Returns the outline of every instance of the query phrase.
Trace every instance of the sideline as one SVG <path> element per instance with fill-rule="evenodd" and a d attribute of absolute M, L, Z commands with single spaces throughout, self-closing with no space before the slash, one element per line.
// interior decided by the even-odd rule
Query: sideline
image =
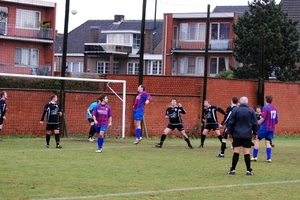
<path fill-rule="evenodd" d="M 127 196 L 140 195 L 149 194 L 166 193 L 170 192 L 187 191 L 196 190 L 211 189 L 224 188 L 243 187 L 253 186 L 266 185 L 284 184 L 291 183 L 299 183 L 300 179 L 296 180 L 285 181 L 267 182 L 256 183 L 242 184 L 232 184 L 228 185 L 212 186 L 193 187 L 191 188 L 178 188 L 163 190 L 159 190 L 134 192 L 120 193 L 106 194 L 102 194 L 91 196 L 87 196 L 67 197 L 56 198 L 40 199 L 33 199 L 36 200 L 68 200 L 87 199 L 93 199 L 105 197 L 111 197 L 115 196 L 116 197 Z"/>

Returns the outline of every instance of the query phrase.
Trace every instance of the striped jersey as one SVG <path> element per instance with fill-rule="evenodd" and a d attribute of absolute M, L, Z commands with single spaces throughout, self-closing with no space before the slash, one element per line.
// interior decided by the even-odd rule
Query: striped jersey
<path fill-rule="evenodd" d="M 49 102 L 45 105 L 43 113 L 40 121 L 44 121 L 44 118 L 46 115 L 47 119 L 46 117 L 47 124 L 59 124 L 59 113 L 61 112 L 59 107 L 57 103 L 55 102 L 49 101 L 51 102 Z"/>
<path fill-rule="evenodd" d="M 206 121 L 206 124 L 218 124 L 217 114 L 216 113 L 217 111 L 223 114 L 224 115 L 227 113 L 221 108 L 216 106 L 210 105 L 208 108 L 204 107 L 203 112 L 203 116 Z"/>
<path fill-rule="evenodd" d="M 151 98 L 150 94 L 145 91 L 141 91 L 143 92 L 139 92 L 135 99 L 134 105 L 133 107 L 133 111 L 140 110 L 144 110 L 144 108 L 146 100 L 150 100 Z"/>
<path fill-rule="evenodd" d="M 181 113 L 184 114 L 186 114 L 186 112 L 183 108 L 183 107 L 176 106 L 172 107 L 174 106 L 169 106 L 166 111 L 166 115 L 170 118 L 169 119 L 170 124 L 175 125 L 177 125 L 182 124 Z"/>
<path fill-rule="evenodd" d="M 260 130 L 264 130 L 273 131 L 275 130 L 275 126 L 278 122 L 278 112 L 276 108 L 271 104 L 267 104 L 263 107 L 262 116 L 260 117 L 264 118 L 264 120 L 260 127 Z"/>
<path fill-rule="evenodd" d="M 0 118 L 3 118 L 5 115 L 7 108 L 6 102 L 4 98 L 1 98 L 0 101 Z"/>
<path fill-rule="evenodd" d="M 99 104 L 94 108 L 93 113 L 92 115 L 96 117 L 96 119 L 98 122 L 98 127 L 99 127 L 103 126 L 108 125 L 109 121 L 109 119 L 112 115 L 112 111 L 110 107 L 106 104 L 102 105 L 104 104 Z"/>

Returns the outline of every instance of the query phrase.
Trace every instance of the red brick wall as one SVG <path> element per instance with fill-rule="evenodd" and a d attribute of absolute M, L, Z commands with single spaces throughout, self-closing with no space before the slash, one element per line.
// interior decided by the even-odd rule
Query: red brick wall
<path fill-rule="evenodd" d="M 165 111 L 169 104 L 172 97 L 176 97 L 186 110 L 187 114 L 182 116 L 186 131 L 190 130 L 200 122 L 202 107 L 202 100 L 203 78 L 195 77 L 178 77 L 144 76 L 143 82 L 146 86 L 146 90 L 152 95 L 152 102 L 146 106 L 145 117 L 146 124 L 149 136 L 160 136 L 165 128 L 168 122 L 164 117 Z M 44 106 L 49 100 L 52 91 L 19 90 L 5 89 L 8 94 L 7 104 L 9 109 L 7 113 L 7 119 L 4 124 L 1 134 L 9 135 L 20 134 L 24 134 L 45 135 L 45 124 L 42 126 L 39 122 Z M 265 82 L 265 94 L 272 94 L 274 98 L 273 103 L 277 108 L 279 113 L 279 123 L 276 128 L 276 134 L 292 134 L 299 133 L 300 126 L 299 122 L 299 113 L 298 108 L 300 104 L 299 94 L 300 92 L 299 84 L 270 82 Z M 256 107 L 256 95 L 257 81 L 232 80 L 212 78 L 208 78 L 206 96 L 212 105 L 217 105 L 225 109 L 229 106 L 231 97 L 235 95 L 239 97 L 244 95 L 249 98 L 249 106 Z M 89 124 L 85 117 L 86 110 L 92 101 L 96 100 L 100 93 L 80 92 L 66 92 L 66 117 L 68 128 L 70 134 L 88 134 Z M 138 77 L 126 75 L 122 76 L 106 75 L 105 79 L 113 79 L 126 80 L 127 89 L 126 104 L 126 125 L 125 132 L 126 136 L 134 135 L 133 117 L 131 111 L 135 96 L 137 92 Z M 113 112 L 113 125 L 108 131 L 108 135 L 121 136 L 121 119 L 122 103 L 106 86 L 106 84 L 100 84 L 99 91 L 109 93 L 109 104 L 112 108 Z M 109 85 L 122 97 L 122 85 L 114 83 Z M 218 115 L 220 123 L 223 120 L 223 115 Z M 294 109 L 287 109 L 287 105 L 296 108 Z M 179 135 L 178 130 L 172 135 Z"/>

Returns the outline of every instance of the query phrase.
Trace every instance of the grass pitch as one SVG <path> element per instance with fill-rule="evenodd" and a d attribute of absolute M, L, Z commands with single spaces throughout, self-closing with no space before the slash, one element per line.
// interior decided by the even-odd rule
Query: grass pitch
<path fill-rule="evenodd" d="M 274 141 L 275 145 L 273 152 L 272 163 L 265 163 L 265 149 L 263 140 L 257 162 L 251 163 L 255 176 L 245 176 L 246 171 L 243 154 L 241 154 L 236 170 L 236 175 L 226 175 L 231 165 L 232 149 L 226 148 L 225 158 L 215 158 L 220 150 L 220 144 L 217 138 L 207 138 L 203 149 L 198 148 L 199 139 L 190 139 L 194 149 L 189 149 L 183 139 L 166 139 L 163 148 L 154 148 L 159 139 L 144 139 L 136 147 L 133 143 L 133 138 L 120 139 L 106 138 L 102 153 L 94 153 L 97 148 L 96 141 L 90 143 L 85 137 L 65 138 L 61 139 L 62 149 L 56 149 L 53 135 L 50 149 L 45 149 L 45 138 L 5 138 L 0 143 L 0 199 L 26 199 L 49 200 L 88 199 L 105 199 L 112 200 L 127 199 L 132 200 L 137 199 L 150 200 L 163 199 L 167 200 L 172 199 L 223 199 L 265 199 L 299 199 L 300 193 L 300 163 L 299 154 L 300 136 L 277 137 Z"/>

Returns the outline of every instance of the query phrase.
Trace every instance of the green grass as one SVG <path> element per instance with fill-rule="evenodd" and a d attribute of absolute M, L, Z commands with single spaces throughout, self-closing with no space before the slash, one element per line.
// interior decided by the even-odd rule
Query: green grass
<path fill-rule="evenodd" d="M 265 152 L 264 143 L 261 141 L 261 148 L 257 162 L 251 163 L 255 176 L 245 176 L 246 170 L 242 153 L 234 176 L 226 174 L 231 165 L 232 149 L 228 148 L 225 153 L 226 158 L 218 158 L 214 157 L 219 153 L 220 145 L 218 139 L 208 138 L 203 149 L 198 149 L 199 139 L 190 140 L 195 149 L 189 149 L 183 139 L 166 139 L 164 146 L 160 149 L 153 146 L 160 139 L 145 139 L 137 146 L 133 146 L 133 138 L 121 139 L 110 138 L 106 139 L 102 153 L 95 153 L 96 147 L 96 142 L 88 142 L 85 137 L 63 138 L 61 142 L 63 149 L 55 149 L 54 137 L 51 137 L 51 149 L 45 149 L 45 138 L 21 137 L 5 137 L 0 144 L 0 199 L 105 199 L 112 200 L 127 199 L 131 200 L 138 199 L 154 200 L 159 199 L 246 199 L 299 199 L 300 193 L 300 162 L 299 158 L 300 136 L 286 136 L 278 137 L 274 140 L 275 146 L 273 153 L 272 163 L 265 163 Z"/>

